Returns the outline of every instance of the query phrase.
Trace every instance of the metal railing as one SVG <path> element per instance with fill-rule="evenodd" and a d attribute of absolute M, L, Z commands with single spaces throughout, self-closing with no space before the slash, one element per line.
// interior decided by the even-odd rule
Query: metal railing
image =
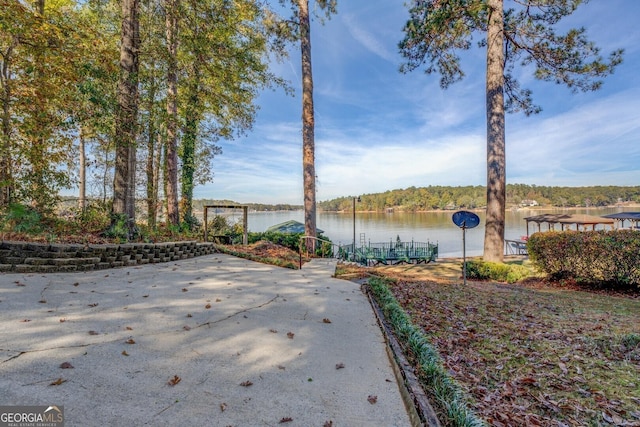
<path fill-rule="evenodd" d="M 364 265 L 375 264 L 417 263 L 427 263 L 435 260 L 438 256 L 438 244 L 429 242 L 398 242 L 378 243 L 370 243 L 354 249 L 353 244 L 340 246 L 339 251 L 339 258 L 346 260 L 357 262 Z"/>
<path fill-rule="evenodd" d="M 307 244 L 302 244 L 308 240 L 311 240 L 322 243 L 318 249 L 317 245 L 312 245 L 314 250 L 313 251 L 312 256 L 323 258 L 338 258 L 339 254 L 340 246 L 328 240 L 312 236 L 302 235 L 299 239 L 299 267 L 302 268 L 302 264 L 303 248 L 307 256 L 310 256 L 310 252 Z"/>

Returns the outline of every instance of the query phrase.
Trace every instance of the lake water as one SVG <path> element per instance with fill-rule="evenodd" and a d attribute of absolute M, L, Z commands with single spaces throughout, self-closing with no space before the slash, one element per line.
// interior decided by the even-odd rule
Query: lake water
<path fill-rule="evenodd" d="M 452 221 L 453 210 L 445 212 L 427 212 L 411 213 L 403 212 L 383 213 L 357 212 L 355 220 L 356 244 L 384 242 L 395 241 L 398 236 L 402 241 L 435 242 L 439 243 L 439 257 L 462 257 L 462 231 Z M 506 212 L 505 239 L 517 239 L 527 234 L 525 217 L 546 213 L 584 214 L 599 216 L 611 213 L 635 210 L 628 208 L 582 208 L 584 209 L 533 210 L 525 209 L 514 211 L 510 210 Z M 324 230 L 323 234 L 337 244 L 351 244 L 353 240 L 354 224 L 352 212 L 338 213 L 317 214 L 317 228 Z M 288 211 L 286 212 L 249 212 L 248 221 L 249 231 L 258 232 L 264 231 L 269 227 L 289 220 L 304 221 L 304 211 Z M 476 212 L 481 219 L 480 226 L 466 231 L 466 251 L 469 256 L 482 256 L 484 235 L 484 212 Z M 228 215 L 241 222 L 242 216 L 239 210 L 238 213 Z M 530 234 L 537 230 L 530 229 Z"/>

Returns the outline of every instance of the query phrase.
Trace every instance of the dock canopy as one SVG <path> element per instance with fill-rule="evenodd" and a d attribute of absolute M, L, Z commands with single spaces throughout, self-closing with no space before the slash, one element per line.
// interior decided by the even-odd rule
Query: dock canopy
<path fill-rule="evenodd" d="M 294 220 L 290 220 L 285 222 L 271 226 L 271 227 L 267 228 L 267 232 L 292 233 L 292 234 L 303 233 L 305 232 L 305 228 L 304 224 Z M 316 228 L 317 233 L 323 233 L 324 231 L 318 228 Z"/>
<path fill-rule="evenodd" d="M 527 235 L 529 235 L 529 223 L 532 222 L 537 223 L 537 231 L 541 231 L 541 224 L 546 223 L 549 230 L 554 230 L 556 224 L 560 224 L 561 230 L 570 229 L 575 225 L 575 230 L 586 230 L 590 228 L 595 231 L 597 225 L 601 225 L 604 227 L 609 226 L 614 230 L 614 219 L 582 214 L 544 214 L 524 218 L 527 225 Z"/>
<path fill-rule="evenodd" d="M 632 223 L 631 228 L 640 228 L 638 223 L 640 222 L 640 212 L 618 212 L 620 213 L 609 214 L 601 216 L 604 218 L 608 218 L 616 220 L 621 222 L 621 228 L 625 227 L 624 226 L 624 220 L 628 220 Z"/>

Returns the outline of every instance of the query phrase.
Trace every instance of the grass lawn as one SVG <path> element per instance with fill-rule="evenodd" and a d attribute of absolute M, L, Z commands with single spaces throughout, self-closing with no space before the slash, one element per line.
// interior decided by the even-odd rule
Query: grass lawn
<path fill-rule="evenodd" d="M 376 273 L 395 279 L 388 284 L 397 301 L 437 349 L 447 370 L 470 398 L 470 407 L 491 425 L 500 426 L 640 426 L 640 297 L 616 295 L 560 288 L 539 281 L 524 286 L 469 281 L 466 287 L 458 280 L 441 280 L 425 274 L 423 280 L 415 267 L 405 266 L 406 274 L 397 269 L 374 269 Z M 345 275 L 353 275 L 355 271 L 345 268 Z M 441 265 L 437 269 L 448 271 Z"/>

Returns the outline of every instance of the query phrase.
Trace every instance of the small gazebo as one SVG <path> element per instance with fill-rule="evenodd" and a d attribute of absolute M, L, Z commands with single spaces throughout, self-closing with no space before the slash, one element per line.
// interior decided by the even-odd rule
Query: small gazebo
<path fill-rule="evenodd" d="M 555 230 L 556 224 L 559 224 L 562 231 L 571 229 L 575 226 L 576 231 L 582 231 L 590 229 L 594 231 L 599 224 L 604 228 L 610 226 L 613 231 L 614 228 L 615 220 L 611 218 L 606 218 L 598 216 L 579 214 L 543 214 L 524 218 L 527 225 L 527 237 L 529 234 L 529 223 L 532 222 L 537 224 L 537 231 L 542 231 L 541 224 L 546 223 L 548 230 Z"/>

